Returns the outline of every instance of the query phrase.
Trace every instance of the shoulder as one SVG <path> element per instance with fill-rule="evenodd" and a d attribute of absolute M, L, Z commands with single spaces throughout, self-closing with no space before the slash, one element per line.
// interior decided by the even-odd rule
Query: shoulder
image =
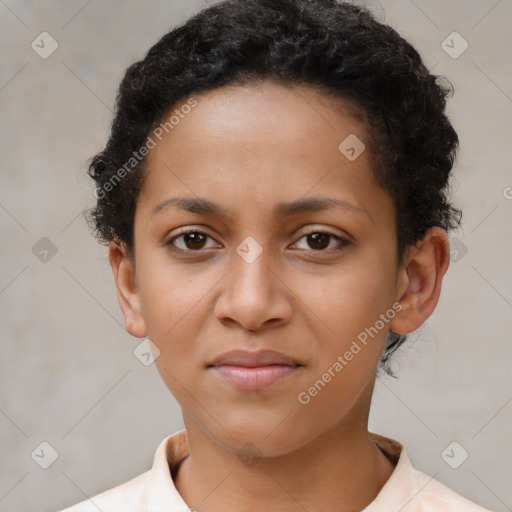
<path fill-rule="evenodd" d="M 421 489 L 417 497 L 416 507 L 414 504 L 414 499 L 410 501 L 412 506 L 411 511 L 424 512 L 437 512 L 441 511 L 452 512 L 458 512 L 462 510 L 465 512 L 492 512 L 488 510 L 464 497 L 433 478 L 415 469 L 412 470 L 417 489 Z"/>
<path fill-rule="evenodd" d="M 376 498 L 363 512 L 379 512 L 391 510 L 399 510 L 403 512 L 491 512 L 461 495 L 435 479 L 436 474 L 432 477 L 416 469 L 412 464 L 403 445 L 396 440 L 374 433 L 369 434 L 395 467 L 394 471 Z"/>
<path fill-rule="evenodd" d="M 139 509 L 134 507 L 141 505 L 145 505 L 146 495 L 147 481 L 150 471 L 144 473 L 139 475 L 128 481 L 85 500 L 58 512 L 98 512 L 99 509 L 103 512 L 118 512 Z"/>

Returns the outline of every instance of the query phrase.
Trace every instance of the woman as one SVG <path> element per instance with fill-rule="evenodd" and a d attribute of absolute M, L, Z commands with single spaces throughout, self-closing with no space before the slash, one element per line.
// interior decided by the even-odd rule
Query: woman
<path fill-rule="evenodd" d="M 162 440 L 150 471 L 65 510 L 72 512 L 136 510 L 159 511 L 341 511 L 485 511 L 412 466 L 401 443 L 368 431 L 368 416 L 377 370 L 389 371 L 389 357 L 434 311 L 449 262 L 447 231 L 457 226 L 461 217 L 445 194 L 459 139 L 444 112 L 448 91 L 436 82 L 413 47 L 389 27 L 376 21 L 367 10 L 332 0 L 231 0 L 208 7 L 164 36 L 141 61 L 130 66 L 120 86 L 115 116 L 106 149 L 92 159 L 89 173 L 95 181 L 98 204 L 89 217 L 101 242 L 109 243 L 109 256 L 127 329 L 135 337 L 148 338 L 161 377 L 182 408 L 185 429 Z"/>

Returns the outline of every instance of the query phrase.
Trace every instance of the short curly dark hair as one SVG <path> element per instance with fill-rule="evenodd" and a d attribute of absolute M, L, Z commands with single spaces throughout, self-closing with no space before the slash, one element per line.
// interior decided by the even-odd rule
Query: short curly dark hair
<path fill-rule="evenodd" d="M 391 27 L 377 21 L 368 9 L 335 0 L 227 0 L 207 7 L 165 35 L 149 50 L 144 58 L 127 69 L 118 91 L 114 119 L 105 149 L 90 160 L 88 173 L 96 182 L 97 206 L 86 213 L 100 243 L 122 242 L 134 258 L 133 235 L 136 201 L 143 182 L 145 159 L 137 152 L 174 106 L 191 95 L 204 93 L 227 85 L 243 85 L 268 79 L 289 85 L 310 85 L 331 96 L 341 98 L 357 108 L 370 133 L 375 177 L 391 195 L 396 205 L 398 254 L 401 259 L 406 247 L 422 239 L 429 227 L 438 226 L 448 231 L 460 225 L 461 212 L 452 206 L 447 198 L 449 176 L 458 146 L 458 138 L 445 113 L 446 100 L 454 88 L 439 83 L 439 76 L 430 74 L 417 51 Z M 380 363 L 390 376 L 389 357 L 407 337 L 390 332 Z"/>

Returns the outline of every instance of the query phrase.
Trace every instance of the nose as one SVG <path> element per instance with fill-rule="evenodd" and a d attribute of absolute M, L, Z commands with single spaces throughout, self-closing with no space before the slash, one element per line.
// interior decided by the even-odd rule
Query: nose
<path fill-rule="evenodd" d="M 264 251 L 257 259 L 251 262 L 247 261 L 234 252 L 231 270 L 221 282 L 223 287 L 215 305 L 214 312 L 220 322 L 229 327 L 237 326 L 249 331 L 256 331 L 271 325 L 275 327 L 289 322 L 293 314 L 293 293 L 288 285 L 284 282 L 278 264 L 269 260 Z"/>

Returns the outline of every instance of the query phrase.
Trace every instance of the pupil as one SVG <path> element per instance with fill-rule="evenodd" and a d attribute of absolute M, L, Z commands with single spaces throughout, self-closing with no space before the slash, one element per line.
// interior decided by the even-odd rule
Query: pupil
<path fill-rule="evenodd" d="M 185 234 L 185 242 L 188 248 L 197 249 L 202 247 L 202 244 L 204 244 L 204 240 L 200 240 L 203 235 L 199 233 L 189 233 Z M 193 245 L 195 244 L 199 244 L 199 247 Z M 192 244 L 192 247 L 190 247 L 190 244 Z"/>
<path fill-rule="evenodd" d="M 316 234 L 312 234 L 308 235 L 311 241 L 313 242 L 308 244 L 314 249 L 322 249 L 328 246 L 328 241 L 329 235 L 321 233 L 314 233 Z M 315 247 L 315 244 L 319 245 L 318 244 L 318 240 L 320 240 L 320 244 L 319 242 L 320 247 Z M 327 244 L 322 244 L 322 240 L 327 242 Z"/>

